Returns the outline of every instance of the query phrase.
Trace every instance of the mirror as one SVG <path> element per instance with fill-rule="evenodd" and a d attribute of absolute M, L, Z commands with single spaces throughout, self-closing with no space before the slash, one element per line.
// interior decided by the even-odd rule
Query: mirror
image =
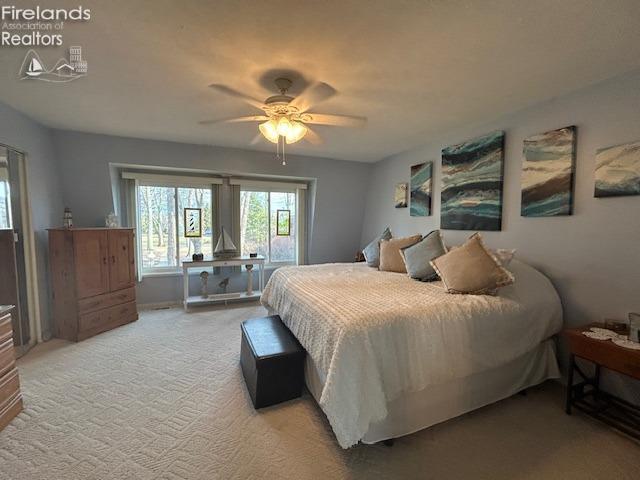
<path fill-rule="evenodd" d="M 13 229 L 11 214 L 11 193 L 9 179 L 8 150 L 4 147 L 0 147 L 0 229 Z"/>

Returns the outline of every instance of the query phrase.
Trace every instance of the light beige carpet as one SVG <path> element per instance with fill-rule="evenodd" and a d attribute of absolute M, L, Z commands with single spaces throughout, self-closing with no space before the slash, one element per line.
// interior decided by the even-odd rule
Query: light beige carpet
<path fill-rule="evenodd" d="M 568 417 L 562 412 L 563 389 L 551 383 L 464 416 L 398 440 L 393 447 L 361 445 L 346 451 L 339 448 L 324 416 L 310 396 L 256 412 L 249 402 L 239 367 L 240 321 L 265 313 L 259 305 L 186 314 L 177 309 L 141 313 L 140 321 L 77 344 L 54 340 L 38 347 L 18 362 L 27 409 L 0 434 L 0 479 L 9 479 L 315 479 L 350 478 L 499 479 L 638 479 L 640 452 L 638 444 L 578 414 Z"/>

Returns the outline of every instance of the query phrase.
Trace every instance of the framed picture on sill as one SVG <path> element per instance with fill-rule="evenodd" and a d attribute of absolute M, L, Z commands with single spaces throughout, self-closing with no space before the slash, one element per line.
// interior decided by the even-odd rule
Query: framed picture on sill
<path fill-rule="evenodd" d="M 184 208 L 184 236 L 188 238 L 196 238 L 202 236 L 202 208 Z"/>
<path fill-rule="evenodd" d="M 291 230 L 290 214 L 290 210 L 277 210 L 276 221 L 276 236 L 290 236 Z"/>

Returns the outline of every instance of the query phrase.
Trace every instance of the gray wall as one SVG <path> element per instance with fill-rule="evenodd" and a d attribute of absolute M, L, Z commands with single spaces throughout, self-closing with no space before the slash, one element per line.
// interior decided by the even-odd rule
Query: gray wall
<path fill-rule="evenodd" d="M 61 223 L 63 207 L 59 170 L 56 164 L 52 136 L 50 130 L 33 121 L 21 113 L 0 102 L 0 142 L 25 152 L 26 156 L 27 177 L 32 213 L 32 221 L 35 232 L 37 268 L 41 319 L 43 324 L 43 334 L 48 337 L 50 330 L 48 289 L 48 242 L 46 228 Z"/>
<path fill-rule="evenodd" d="M 127 138 L 66 131 L 54 131 L 53 135 L 59 167 L 63 174 L 62 182 L 64 203 L 72 209 L 76 226 L 102 226 L 107 213 L 113 210 L 113 186 L 110 180 L 110 163 L 207 170 L 235 174 L 274 175 L 313 178 L 315 186 L 309 193 L 313 223 L 308 227 L 309 247 L 307 254 L 309 263 L 316 263 L 351 260 L 359 246 L 368 177 L 373 166 L 369 164 L 303 156 L 287 156 L 287 166 L 281 166 L 275 159 L 275 153 Z M 178 276 L 144 278 L 138 289 L 140 303 L 155 303 L 175 301 L 182 298 L 182 278 Z"/>
<path fill-rule="evenodd" d="M 498 129 L 506 131 L 504 182 L 503 231 L 482 233 L 490 247 L 518 248 L 517 256 L 541 270 L 551 279 L 562 297 L 566 325 L 575 326 L 607 318 L 626 319 L 629 311 L 640 311 L 640 196 L 597 199 L 593 197 L 595 153 L 598 148 L 640 139 L 640 70 L 622 76 L 483 125 L 474 125 L 448 132 L 436 138 L 427 139 L 424 146 L 385 159 L 375 164 L 368 190 L 367 203 L 361 245 L 365 244 L 388 225 L 395 235 L 426 233 L 440 226 L 441 148 Z M 523 139 L 529 135 L 570 125 L 577 125 L 577 157 L 574 205 L 574 215 L 566 217 L 546 218 L 524 218 L 520 216 L 520 182 Z M 425 161 L 434 161 L 433 215 L 429 217 L 409 217 L 409 209 L 395 209 L 392 201 L 395 182 L 408 182 L 410 166 Z M 472 232 L 447 230 L 442 233 L 449 244 L 462 243 Z"/>

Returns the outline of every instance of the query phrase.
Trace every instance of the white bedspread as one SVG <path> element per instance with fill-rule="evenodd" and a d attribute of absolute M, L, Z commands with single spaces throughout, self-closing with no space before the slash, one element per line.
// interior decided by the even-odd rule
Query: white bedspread
<path fill-rule="evenodd" d="M 361 264 L 332 264 L 280 268 L 274 272 L 265 288 L 261 300 L 264 305 L 278 313 L 312 358 L 324 382 L 320 403 L 341 446 L 346 449 L 360 440 L 370 424 L 386 418 L 386 403 L 404 392 L 415 391 L 502 365 L 528 352 L 560 329 L 562 321 L 561 305 L 557 293 L 546 277 L 528 265 L 515 260 L 508 266 L 516 278 L 515 284 L 501 289 L 497 297 L 446 294 L 441 282 L 425 283 L 410 279 L 407 275 L 380 271 Z"/>

